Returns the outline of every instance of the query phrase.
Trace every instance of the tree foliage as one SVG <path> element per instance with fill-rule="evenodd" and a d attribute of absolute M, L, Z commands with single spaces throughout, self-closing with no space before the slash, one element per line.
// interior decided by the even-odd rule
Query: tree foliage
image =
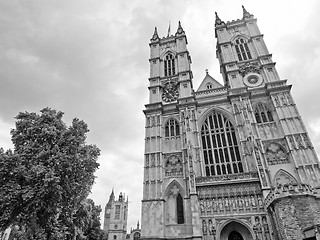
<path fill-rule="evenodd" d="M 71 126 L 67 126 L 62 120 L 63 113 L 49 108 L 41 110 L 41 114 L 25 112 L 17 114 L 15 128 L 11 132 L 14 150 L 0 150 L 0 225 L 2 229 L 14 224 L 20 226 L 28 239 L 75 239 L 77 234 L 75 220 L 78 209 L 89 194 L 95 178 L 94 173 L 99 165 L 96 161 L 101 151 L 94 145 L 87 145 L 86 140 L 86 135 L 89 131 L 86 123 L 76 118 L 72 121 Z"/>

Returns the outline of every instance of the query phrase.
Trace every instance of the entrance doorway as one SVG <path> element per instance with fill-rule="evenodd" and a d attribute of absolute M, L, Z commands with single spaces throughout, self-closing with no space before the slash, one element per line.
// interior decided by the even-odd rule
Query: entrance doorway
<path fill-rule="evenodd" d="M 228 237 L 228 240 L 244 240 L 242 236 L 239 232 L 235 231 L 232 231 Z"/>

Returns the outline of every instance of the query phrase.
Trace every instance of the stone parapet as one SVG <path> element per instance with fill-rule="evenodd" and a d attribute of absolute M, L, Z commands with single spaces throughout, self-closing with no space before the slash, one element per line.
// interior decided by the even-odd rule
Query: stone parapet
<path fill-rule="evenodd" d="M 275 201 L 282 198 L 289 197 L 304 195 L 311 195 L 320 197 L 316 190 L 311 186 L 310 185 L 301 183 L 302 184 L 289 183 L 291 184 L 286 184 L 280 185 L 276 187 L 273 187 L 270 192 L 267 196 L 264 201 L 266 209 L 268 207 Z"/>

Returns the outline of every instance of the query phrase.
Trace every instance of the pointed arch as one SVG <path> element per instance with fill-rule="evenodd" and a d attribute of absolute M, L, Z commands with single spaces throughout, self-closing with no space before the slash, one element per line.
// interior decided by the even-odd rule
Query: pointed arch
<path fill-rule="evenodd" d="M 273 181 L 274 186 L 280 186 L 288 184 L 297 184 L 298 182 L 295 177 L 293 177 L 290 173 L 283 169 L 280 169 L 275 175 Z"/>
<path fill-rule="evenodd" d="M 185 193 L 181 185 L 175 180 L 173 180 L 167 187 L 164 193 L 165 205 L 165 220 L 166 224 L 183 224 L 185 223 L 184 212 L 184 201 L 183 197 Z"/>
<path fill-rule="evenodd" d="M 168 50 L 161 54 L 161 58 L 163 62 L 163 64 L 164 76 L 167 77 L 175 75 L 177 71 L 176 70 L 176 52 L 175 52 L 171 50 Z"/>
<path fill-rule="evenodd" d="M 230 219 L 226 221 L 221 225 L 217 228 L 217 233 L 216 238 L 219 239 L 228 239 L 228 237 L 233 231 L 237 231 L 241 236 L 245 236 L 244 239 L 253 239 L 253 236 L 255 236 L 254 232 L 251 226 L 245 221 L 238 219 Z"/>
<path fill-rule="evenodd" d="M 185 194 L 185 192 L 183 188 L 179 182 L 175 180 L 172 180 L 168 185 L 166 188 L 166 190 L 164 192 L 164 199 L 168 198 L 171 195 L 177 195 L 174 192 L 176 191 L 180 193 L 181 193 L 182 196 L 186 195 Z"/>
<path fill-rule="evenodd" d="M 165 137 L 167 138 L 174 137 L 178 137 L 180 134 L 180 128 L 179 121 L 175 118 L 170 118 L 166 120 L 164 124 L 165 133 Z"/>
<path fill-rule="evenodd" d="M 249 40 L 248 36 L 241 34 L 237 34 L 239 35 L 234 36 L 231 40 L 237 55 L 239 61 L 245 61 L 253 58 L 248 44 Z"/>

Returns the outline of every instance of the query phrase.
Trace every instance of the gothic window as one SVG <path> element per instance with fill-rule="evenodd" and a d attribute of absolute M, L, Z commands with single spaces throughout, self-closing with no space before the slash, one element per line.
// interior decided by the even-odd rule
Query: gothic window
<path fill-rule="evenodd" d="M 166 138 L 171 137 L 179 136 L 180 134 L 179 124 L 177 120 L 173 119 L 170 119 L 170 120 L 166 122 L 165 129 L 165 136 Z"/>
<path fill-rule="evenodd" d="M 184 216 L 183 203 L 183 199 L 180 193 L 179 192 L 176 198 L 177 215 L 177 223 L 179 224 L 183 224 L 184 222 Z"/>
<path fill-rule="evenodd" d="M 120 205 L 116 205 L 115 208 L 115 219 L 120 219 Z"/>
<path fill-rule="evenodd" d="M 164 73 L 165 77 L 175 75 L 175 65 L 174 56 L 170 53 L 168 54 L 167 54 L 164 60 Z"/>
<path fill-rule="evenodd" d="M 274 121 L 271 111 L 266 105 L 260 102 L 256 104 L 255 110 L 255 114 L 256 122 L 259 123 L 263 123 L 270 122 Z"/>
<path fill-rule="evenodd" d="M 167 189 L 165 194 L 167 195 L 165 205 L 166 213 L 165 220 L 166 224 L 183 224 L 185 223 L 184 216 L 184 204 L 181 189 L 176 181 L 173 181 Z"/>
<path fill-rule="evenodd" d="M 245 60 L 252 59 L 252 57 L 247 43 L 245 39 L 243 38 L 238 38 L 235 42 L 235 47 L 239 61 L 243 61 Z"/>
<path fill-rule="evenodd" d="M 243 172 L 238 143 L 235 130 L 231 122 L 225 116 L 217 112 L 213 112 L 207 116 L 201 128 L 201 135 L 205 169 L 206 176 L 230 174 Z"/>
<path fill-rule="evenodd" d="M 140 233 L 136 232 L 134 235 L 133 240 L 139 240 L 140 238 Z"/>

